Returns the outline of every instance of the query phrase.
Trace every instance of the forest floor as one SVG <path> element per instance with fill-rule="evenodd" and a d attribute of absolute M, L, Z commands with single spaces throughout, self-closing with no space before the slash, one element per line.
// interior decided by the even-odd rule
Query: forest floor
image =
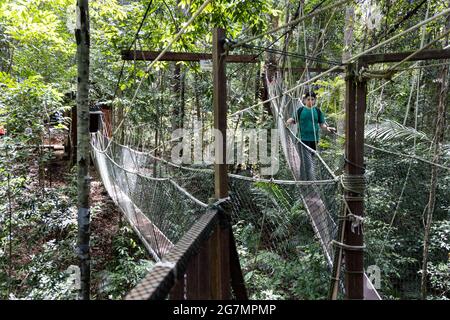
<path fill-rule="evenodd" d="M 78 264 L 76 249 L 77 237 L 76 174 L 70 160 L 64 158 L 63 150 L 46 149 L 42 152 L 48 160 L 40 167 L 37 161 L 30 163 L 28 176 L 32 178 L 26 189 L 25 199 L 33 197 L 31 209 L 24 212 L 20 210 L 20 201 L 17 196 L 13 208 L 15 224 L 13 228 L 14 241 L 9 259 L 10 269 L 7 273 L 13 278 L 15 290 L 8 290 L 10 298 L 21 299 L 70 299 L 76 297 L 76 290 L 67 285 L 67 269 Z M 92 162 L 90 168 L 91 182 L 90 186 L 91 234 L 91 299 L 122 299 L 126 294 L 147 271 L 151 264 L 145 250 L 124 219 L 122 221 L 122 214 L 107 193 Z M 56 136 L 49 141 L 52 144 L 63 144 Z M 40 268 L 45 263 L 49 268 Z M 48 203 L 46 209 L 41 203 Z"/>
<path fill-rule="evenodd" d="M 122 224 L 121 213 L 109 196 L 92 162 L 91 162 L 89 170 L 90 177 L 92 178 L 90 186 L 90 197 L 89 201 L 91 209 L 91 224 L 90 228 L 91 232 L 91 272 L 100 272 L 106 269 L 107 265 L 114 261 L 113 239 L 117 235 Z M 71 161 L 68 159 L 64 159 L 62 151 L 56 151 L 53 158 L 48 164 L 48 174 L 46 178 L 47 183 L 51 182 L 53 187 L 57 188 L 61 188 L 70 184 L 68 173 L 71 169 Z M 101 286 L 101 279 L 97 278 L 93 278 L 91 284 L 92 292 L 95 294 Z M 53 144 L 62 144 L 61 138 L 55 135 L 51 142 Z"/>

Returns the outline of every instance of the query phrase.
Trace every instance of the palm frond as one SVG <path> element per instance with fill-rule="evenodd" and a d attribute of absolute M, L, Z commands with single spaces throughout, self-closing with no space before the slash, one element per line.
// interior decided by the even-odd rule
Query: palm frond
<path fill-rule="evenodd" d="M 395 121 L 391 120 L 387 120 L 377 125 L 369 125 L 365 133 L 365 138 L 371 140 L 385 141 L 400 140 L 407 140 L 405 141 L 413 140 L 415 136 L 418 140 L 431 142 L 431 140 L 424 132 L 418 131 L 413 128 L 405 126 Z"/>

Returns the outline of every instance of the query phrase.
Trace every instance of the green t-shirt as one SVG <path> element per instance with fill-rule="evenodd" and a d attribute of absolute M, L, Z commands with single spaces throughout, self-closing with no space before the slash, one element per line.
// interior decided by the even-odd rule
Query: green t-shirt
<path fill-rule="evenodd" d="M 294 112 L 292 116 L 296 122 L 298 127 L 298 132 L 297 136 L 304 141 L 319 141 L 319 134 L 320 130 L 319 124 L 323 124 L 325 122 L 325 118 L 323 112 L 319 111 L 314 105 L 312 108 L 302 105 L 300 105 Z"/>

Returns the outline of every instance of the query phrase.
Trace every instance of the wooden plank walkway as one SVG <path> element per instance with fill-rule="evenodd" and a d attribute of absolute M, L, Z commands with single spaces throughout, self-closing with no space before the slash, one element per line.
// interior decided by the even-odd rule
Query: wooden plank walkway
<path fill-rule="evenodd" d="M 313 229 L 320 242 L 329 265 L 331 267 L 333 263 L 332 256 L 332 247 L 330 243 L 332 240 L 332 226 L 329 221 L 327 209 L 318 192 L 311 190 L 305 195 L 301 191 L 302 200 L 310 217 Z M 293 140 L 289 135 L 290 133 L 283 127 L 287 136 L 287 150 L 285 151 L 289 166 L 296 180 L 301 180 L 301 161 L 298 148 L 294 145 Z M 381 300 L 381 298 L 377 291 L 368 277 L 366 273 L 364 273 L 364 300 Z"/>
<path fill-rule="evenodd" d="M 115 193 L 116 199 L 114 199 L 130 224 L 143 242 L 146 247 L 155 259 L 156 261 L 160 261 L 162 258 L 174 245 L 164 234 L 131 200 L 116 184 L 115 189 Z"/>

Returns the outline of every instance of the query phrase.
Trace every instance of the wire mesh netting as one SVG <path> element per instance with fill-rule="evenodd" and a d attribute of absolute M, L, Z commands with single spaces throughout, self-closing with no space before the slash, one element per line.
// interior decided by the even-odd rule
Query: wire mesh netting
<path fill-rule="evenodd" d="M 378 269 L 379 273 L 379 291 L 385 299 L 421 299 L 421 286 L 424 232 L 424 224 L 429 198 L 430 182 L 432 165 L 409 157 L 401 157 L 371 148 L 366 148 L 368 175 L 369 179 L 365 228 L 365 240 L 367 247 L 365 258 L 366 267 L 371 266 Z M 445 193 L 449 186 L 450 180 L 446 171 L 442 169 L 440 182 L 437 191 L 433 222 L 430 233 L 427 286 L 429 298 L 448 298 L 448 290 L 450 282 L 449 246 L 448 229 L 450 222 L 447 209 L 450 203 L 450 199 Z M 401 141 L 397 147 L 401 150 Z"/>
<path fill-rule="evenodd" d="M 153 177 L 151 173 L 155 162 L 151 159 L 140 153 L 114 143 L 108 144 L 108 139 L 99 135 L 94 135 L 92 139 L 93 152 L 93 159 L 106 189 L 113 200 L 121 209 L 130 223 L 135 229 L 154 258 L 159 261 L 193 224 L 203 212 L 206 205 L 193 199 L 182 192 L 178 188 L 170 179 Z"/>
<path fill-rule="evenodd" d="M 298 279 L 301 273 L 311 273 L 307 264 L 299 266 L 299 259 L 307 257 L 314 252 L 312 261 L 308 261 L 317 267 L 316 292 L 308 297 L 325 297 L 328 288 L 332 254 L 330 242 L 336 235 L 336 218 L 338 207 L 338 188 L 337 181 L 324 166 L 319 157 L 309 150 L 293 145 L 292 152 L 305 154 L 304 160 L 305 168 L 298 168 L 297 172 L 308 172 L 310 180 L 293 180 L 291 171 L 282 171 L 271 179 L 256 178 L 257 174 L 248 170 L 243 170 L 237 174 L 229 174 L 228 180 L 232 220 L 247 284 L 251 297 L 258 298 L 271 297 L 271 295 L 261 295 L 262 286 L 254 286 L 256 278 L 262 282 L 273 277 L 274 272 L 282 275 L 274 290 L 272 297 L 287 298 L 304 298 L 299 291 L 291 288 L 297 286 L 292 279 Z M 161 259 L 165 254 L 189 228 L 203 211 L 210 198 L 214 196 L 214 170 L 210 167 L 184 167 L 146 153 L 133 150 L 98 134 L 93 136 L 92 142 L 95 162 L 109 193 L 141 235 L 149 249 L 157 259 Z"/>

